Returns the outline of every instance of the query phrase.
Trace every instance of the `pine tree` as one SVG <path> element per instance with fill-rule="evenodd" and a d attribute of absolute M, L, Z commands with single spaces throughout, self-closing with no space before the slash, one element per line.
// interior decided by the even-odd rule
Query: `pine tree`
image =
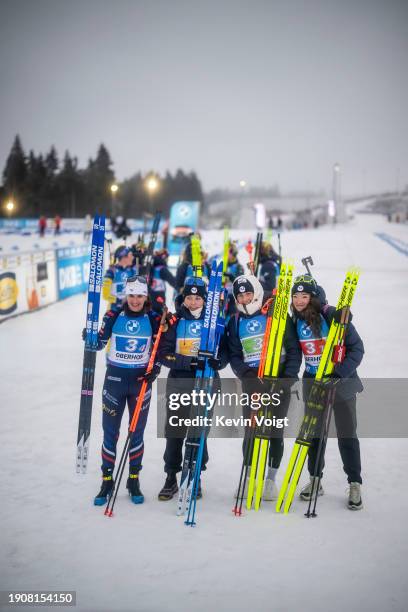
<path fill-rule="evenodd" d="M 113 165 L 108 151 L 102 143 L 98 150 L 96 160 L 89 159 L 88 166 L 84 174 L 86 189 L 87 194 L 91 208 L 95 211 L 109 215 L 111 214 L 112 202 L 112 197 L 110 188 L 115 179 L 114 173 L 111 167 Z"/>
<path fill-rule="evenodd" d="M 26 157 L 22 147 L 19 135 L 16 135 L 15 139 L 8 157 L 6 163 L 3 173 L 3 187 L 6 194 L 10 197 L 17 200 L 19 212 L 25 214 L 26 202 L 25 200 L 26 190 L 27 170 Z"/>

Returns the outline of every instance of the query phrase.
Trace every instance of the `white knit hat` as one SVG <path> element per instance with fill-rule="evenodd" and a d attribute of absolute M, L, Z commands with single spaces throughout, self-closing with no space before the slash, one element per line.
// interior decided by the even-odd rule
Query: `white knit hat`
<path fill-rule="evenodd" d="M 131 277 L 127 279 L 125 290 L 125 295 L 131 295 L 148 296 L 148 287 L 146 278 L 142 276 L 137 276 L 135 277 Z"/>

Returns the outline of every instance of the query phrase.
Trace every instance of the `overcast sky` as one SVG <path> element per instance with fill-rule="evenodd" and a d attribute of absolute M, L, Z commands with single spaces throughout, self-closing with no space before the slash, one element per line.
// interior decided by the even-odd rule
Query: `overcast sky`
<path fill-rule="evenodd" d="M 104 142 L 112 155 L 117 179 L 124 179 L 139 170 L 196 169 L 206 191 L 217 186 L 236 187 L 243 177 L 252 185 L 280 184 L 281 190 L 330 188 L 333 163 L 341 163 L 344 191 L 350 193 L 395 188 L 399 179 L 400 187 L 408 183 L 408 0 L 283 0 L 219 1 L 199 0 L 0 0 L 0 166 L 2 170 L 14 136 L 18 131 L 26 151 L 45 152 L 54 143 L 61 157 L 66 149 L 79 157 L 81 167 L 94 155 L 100 142 Z"/>

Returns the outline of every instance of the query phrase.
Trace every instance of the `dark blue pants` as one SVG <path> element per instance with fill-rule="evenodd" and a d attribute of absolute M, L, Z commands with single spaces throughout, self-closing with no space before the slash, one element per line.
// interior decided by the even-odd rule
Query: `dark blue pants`
<path fill-rule="evenodd" d="M 104 434 L 102 448 L 102 469 L 113 468 L 116 460 L 116 447 L 119 436 L 122 417 L 127 403 L 129 412 L 129 422 L 130 424 L 143 381 L 138 381 L 135 374 L 131 369 L 121 372 L 119 368 L 112 369 L 108 367 L 105 377 L 102 400 L 103 416 L 102 422 Z M 142 462 L 144 450 L 143 436 L 147 421 L 151 398 L 151 385 L 148 385 L 136 428 L 131 437 L 129 448 L 129 465 L 133 472 L 139 472 L 142 468 Z"/>
<path fill-rule="evenodd" d="M 339 397 L 335 398 L 333 410 L 338 439 L 338 445 L 343 465 L 343 469 L 347 476 L 348 482 L 357 482 L 362 483 L 360 449 L 359 441 L 357 435 L 356 396 L 346 400 Z M 308 468 L 310 475 L 319 475 L 316 464 L 319 442 L 319 438 L 314 438 L 308 453 Z M 320 475 L 323 476 L 325 444 L 322 444 L 320 463 Z"/>

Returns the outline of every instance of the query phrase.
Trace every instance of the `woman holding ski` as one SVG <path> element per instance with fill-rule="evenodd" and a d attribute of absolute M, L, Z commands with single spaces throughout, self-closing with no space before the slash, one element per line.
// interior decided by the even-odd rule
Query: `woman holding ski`
<path fill-rule="evenodd" d="M 321 298 L 321 289 L 310 275 L 306 274 L 296 278 L 292 288 L 292 305 L 293 318 L 299 345 L 302 350 L 305 362 L 303 393 L 307 411 L 308 400 L 313 392 L 321 397 L 328 397 L 328 389 L 334 388 L 333 409 L 338 439 L 338 446 L 349 485 L 348 508 L 352 510 L 360 510 L 363 506 L 361 496 L 361 466 L 359 441 L 356 432 L 356 394 L 362 391 L 363 387 L 356 371 L 362 360 L 364 353 L 363 343 L 351 320 L 351 313 L 347 323 L 344 339 L 345 358 L 334 365 L 333 371 L 329 378 L 314 382 L 332 321 L 341 322 L 342 311 L 328 305 Z M 308 452 L 308 466 L 310 481 L 301 491 L 300 496 L 302 500 L 309 501 L 315 490 L 319 496 L 324 493 L 321 483 L 324 465 L 325 439 L 319 444 L 319 437 L 313 439 Z M 317 454 L 319 454 L 319 467 L 317 463 Z"/>

